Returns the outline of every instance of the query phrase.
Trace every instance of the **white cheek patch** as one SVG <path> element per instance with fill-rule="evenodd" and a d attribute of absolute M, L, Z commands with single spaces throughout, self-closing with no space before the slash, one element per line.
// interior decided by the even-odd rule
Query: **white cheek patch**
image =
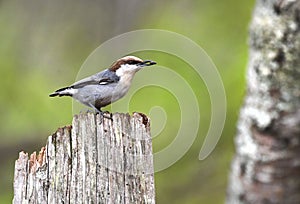
<path fill-rule="evenodd" d="M 116 70 L 116 75 L 120 77 L 125 75 L 126 74 L 132 74 L 132 73 L 137 71 L 138 66 L 136 65 L 130 65 L 126 64 L 128 65 L 121 65 L 121 67 L 120 68 Z"/>

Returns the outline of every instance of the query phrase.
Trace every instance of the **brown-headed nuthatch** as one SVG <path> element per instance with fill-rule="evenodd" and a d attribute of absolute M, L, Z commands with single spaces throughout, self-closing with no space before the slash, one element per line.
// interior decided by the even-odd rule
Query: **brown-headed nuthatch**
<path fill-rule="evenodd" d="M 144 61 L 137 57 L 133 56 L 127 56 L 118 60 L 111 65 L 110 68 L 104 70 L 89 77 L 83 79 L 75 83 L 70 86 L 56 90 L 55 92 L 49 95 L 51 97 L 60 96 L 70 96 L 83 104 L 92 108 L 97 112 L 102 113 L 101 108 L 110 104 L 125 96 L 129 89 L 133 78 L 136 72 L 140 70 L 142 67 L 149 66 L 156 64 L 156 62 L 148 60 Z"/>

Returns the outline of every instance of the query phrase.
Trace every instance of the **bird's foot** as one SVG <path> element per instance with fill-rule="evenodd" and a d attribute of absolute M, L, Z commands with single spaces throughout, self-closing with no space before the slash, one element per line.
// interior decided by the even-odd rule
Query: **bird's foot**
<path fill-rule="evenodd" d="M 101 110 L 101 106 L 100 108 L 96 108 L 93 104 L 89 104 L 89 106 L 93 108 L 95 110 L 95 114 L 99 114 L 103 117 L 101 118 L 106 118 L 112 120 L 114 120 L 112 118 L 112 114 L 107 111 L 102 112 L 104 111 Z M 109 116 L 106 115 L 108 112 Z"/>
<path fill-rule="evenodd" d="M 113 120 L 112 115 L 109 111 L 101 111 L 101 110 L 96 113 L 98 113 L 104 118 L 106 118 L 112 120 Z"/>

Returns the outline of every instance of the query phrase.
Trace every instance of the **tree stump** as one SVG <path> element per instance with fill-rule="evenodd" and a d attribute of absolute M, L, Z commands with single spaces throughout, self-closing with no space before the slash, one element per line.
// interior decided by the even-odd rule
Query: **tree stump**
<path fill-rule="evenodd" d="M 85 114 L 75 115 L 71 126 L 60 128 L 51 136 L 49 136 L 46 146 L 42 148 L 38 155 L 35 152 L 28 157 L 28 153 L 20 152 L 19 157 L 15 164 L 14 189 L 14 196 L 13 203 L 17 204 L 20 203 L 155 203 L 155 196 L 153 166 L 152 143 L 150 133 L 150 123 L 148 117 L 142 114 L 134 113 L 132 117 L 128 114 L 113 114 L 111 119 L 104 118 L 98 114 L 87 113 Z"/>

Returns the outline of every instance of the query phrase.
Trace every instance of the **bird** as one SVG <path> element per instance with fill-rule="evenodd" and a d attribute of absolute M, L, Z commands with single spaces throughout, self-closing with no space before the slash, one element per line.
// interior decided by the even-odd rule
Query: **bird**
<path fill-rule="evenodd" d="M 125 96 L 129 89 L 136 72 L 147 66 L 155 65 L 157 63 L 155 61 L 147 60 L 143 60 L 137 57 L 133 56 L 126 56 L 117 60 L 108 68 L 102 71 L 83 79 L 76 82 L 71 85 L 57 90 L 49 95 L 50 97 L 63 96 L 69 96 L 73 98 L 79 102 L 91 108 L 97 112 L 95 113 L 100 113 L 103 115 L 101 108 L 106 106 L 120 99 Z"/>

